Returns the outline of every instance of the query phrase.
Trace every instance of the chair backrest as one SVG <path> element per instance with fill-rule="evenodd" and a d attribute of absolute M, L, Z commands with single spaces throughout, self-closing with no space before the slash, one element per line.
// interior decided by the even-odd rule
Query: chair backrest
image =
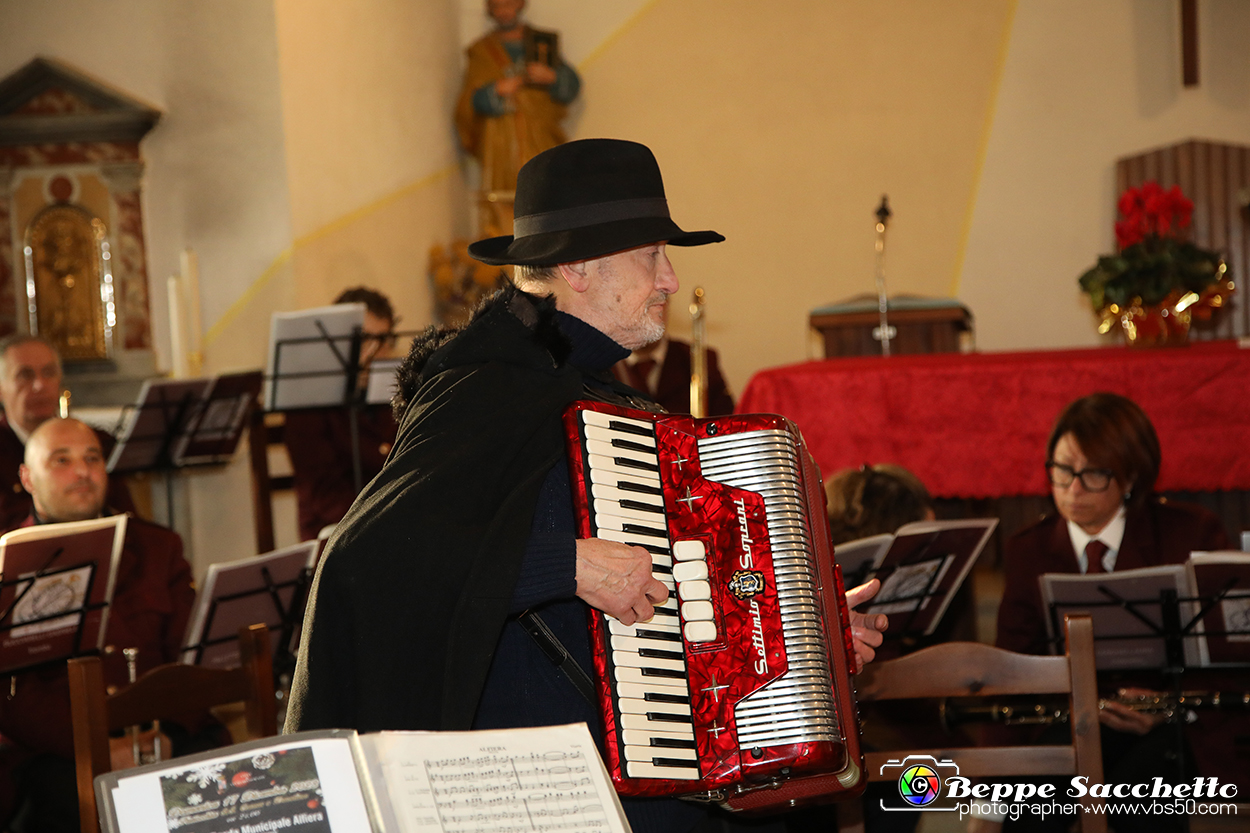
<path fill-rule="evenodd" d="M 1103 780 L 1092 625 L 1088 614 L 1065 615 L 1066 652 L 1064 656 L 1034 656 L 1015 653 L 979 643 L 948 643 L 932 646 L 894 660 L 868 665 L 858 679 L 858 697 L 862 701 L 960 697 L 1067 694 L 1072 742 L 1069 746 L 1011 746 L 900 750 L 866 753 L 865 760 L 869 781 L 895 781 L 897 773 L 880 774 L 883 766 L 908 754 L 930 755 L 939 760 L 955 760 L 961 776 L 1026 776 L 1085 775 L 1092 784 Z M 1099 813 L 1081 812 L 1082 830 L 1106 833 L 1106 817 Z"/>
<path fill-rule="evenodd" d="M 94 785 L 95 776 L 111 771 L 109 733 L 155 720 L 188 722 L 203 715 L 209 709 L 222 704 L 244 702 L 249 739 L 277 735 L 274 685 L 267 627 L 258 624 L 240 629 L 241 667 L 230 669 L 215 669 L 172 663 L 149 670 L 133 684 L 111 695 L 106 693 L 101 661 L 97 656 L 69 660 L 68 667 L 75 762 L 81 829 L 86 833 L 99 831 Z"/>
<path fill-rule="evenodd" d="M 252 484 L 253 510 L 257 553 L 267 553 L 275 549 L 273 498 L 274 492 L 294 490 L 294 479 L 292 474 L 274 475 L 270 465 L 270 449 L 275 446 L 285 451 L 284 436 L 284 419 L 281 413 L 267 413 L 258 407 L 251 411 L 249 430 L 249 460 Z"/>

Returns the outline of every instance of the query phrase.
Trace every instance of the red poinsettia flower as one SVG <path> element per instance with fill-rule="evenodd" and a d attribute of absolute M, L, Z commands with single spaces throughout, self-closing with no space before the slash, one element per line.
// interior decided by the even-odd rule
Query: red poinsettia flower
<path fill-rule="evenodd" d="M 1179 232 L 1189 226 L 1192 215 L 1193 203 L 1185 197 L 1177 185 L 1165 192 L 1156 182 L 1150 181 L 1137 188 L 1127 189 L 1119 200 L 1118 209 L 1123 218 L 1115 224 L 1118 250 L 1122 251 L 1151 237 L 1162 238 L 1179 238 Z"/>

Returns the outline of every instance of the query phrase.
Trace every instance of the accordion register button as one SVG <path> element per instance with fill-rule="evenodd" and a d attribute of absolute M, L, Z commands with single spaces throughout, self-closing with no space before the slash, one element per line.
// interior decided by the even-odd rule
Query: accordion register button
<path fill-rule="evenodd" d="M 681 616 L 686 622 L 703 621 L 714 621 L 714 610 L 712 604 L 708 601 L 690 601 L 684 602 L 681 606 Z"/>
<path fill-rule="evenodd" d="M 708 581 L 693 580 L 678 583 L 678 595 L 682 601 L 699 600 L 710 600 L 711 596 L 710 585 Z"/>
<path fill-rule="evenodd" d="M 702 542 L 698 540 L 685 540 L 675 542 L 672 547 L 673 556 L 680 561 L 703 560 L 706 556 L 706 550 Z"/>
<path fill-rule="evenodd" d="M 684 632 L 687 640 L 693 643 L 706 642 L 711 642 L 717 640 L 717 632 L 714 622 L 704 621 L 694 621 L 685 623 Z"/>
<path fill-rule="evenodd" d="M 683 561 L 673 566 L 673 577 L 676 581 L 681 582 L 692 580 L 708 580 L 708 571 L 706 562 L 701 560 L 696 561 Z"/>

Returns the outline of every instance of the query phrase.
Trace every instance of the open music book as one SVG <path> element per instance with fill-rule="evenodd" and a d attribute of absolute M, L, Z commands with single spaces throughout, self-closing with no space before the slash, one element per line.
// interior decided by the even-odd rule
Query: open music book
<path fill-rule="evenodd" d="M 1230 552 L 1192 553 L 1187 563 L 1095 574 L 1045 574 L 1040 578 L 1043 600 L 1052 615 L 1046 622 L 1053 647 L 1057 619 L 1066 612 L 1089 612 L 1093 619 L 1096 661 L 1099 670 L 1135 668 L 1160 668 L 1168 665 L 1165 636 L 1168 627 L 1160 594 L 1164 589 L 1176 594 L 1179 619 L 1174 628 L 1179 632 L 1186 667 L 1250 661 L 1250 553 Z"/>
<path fill-rule="evenodd" d="M 882 581 L 881 589 L 864 612 L 871 614 L 882 613 L 891 616 L 890 633 L 897 634 L 931 635 L 997 525 L 997 519 L 922 521 L 903 525 L 894 535 L 884 534 L 835 545 L 833 556 L 844 572 L 848 588 L 876 577 Z"/>
<path fill-rule="evenodd" d="M 101 519 L 18 528 L 0 537 L 0 672 L 7 673 L 67 659 L 88 652 L 98 651 L 103 646 L 119 560 L 125 536 L 127 515 L 119 515 Z"/>
<path fill-rule="evenodd" d="M 288 830 L 303 833 L 462 833 L 513 830 L 628 833 L 629 826 L 585 723 L 560 726 L 472 732 L 383 732 L 363 735 L 347 730 L 314 731 L 266 739 L 100 776 L 95 781 L 101 828 L 106 833 L 144 833 L 155 830 L 176 830 L 180 833 L 265 833 Z"/>

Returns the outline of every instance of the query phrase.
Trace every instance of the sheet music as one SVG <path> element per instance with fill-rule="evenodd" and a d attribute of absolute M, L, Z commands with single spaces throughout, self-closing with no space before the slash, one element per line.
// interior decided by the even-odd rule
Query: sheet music
<path fill-rule="evenodd" d="M 343 362 L 349 354 L 353 332 L 363 327 L 365 304 L 341 304 L 289 313 L 275 313 L 272 318 L 265 384 L 265 410 L 281 410 L 309 407 L 328 407 L 343 404 L 347 369 Z"/>
<path fill-rule="evenodd" d="M 387 359 L 374 359 L 369 367 L 366 400 L 367 404 L 389 404 L 396 389 L 396 373 L 403 359 Z"/>
<path fill-rule="evenodd" d="M 510 833 L 514 831 L 552 831 L 624 833 L 630 829 L 586 725 L 582 724 L 524 729 L 469 732 L 389 732 L 361 737 L 361 745 L 375 754 L 368 754 L 373 780 L 384 780 L 398 830 L 404 833 Z"/>

